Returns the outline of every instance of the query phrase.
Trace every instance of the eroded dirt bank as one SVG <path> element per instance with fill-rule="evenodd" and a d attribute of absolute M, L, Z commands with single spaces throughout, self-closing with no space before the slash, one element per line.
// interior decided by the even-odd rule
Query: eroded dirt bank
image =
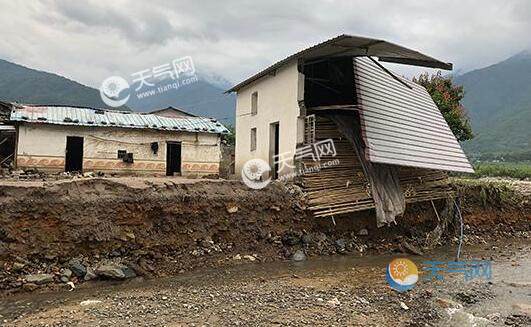
<path fill-rule="evenodd" d="M 289 259 L 300 250 L 307 256 L 351 253 L 359 256 L 371 253 L 385 253 L 399 250 L 418 251 L 422 246 L 442 244 L 455 241 L 456 221 L 450 221 L 441 238 L 433 238 L 438 221 L 430 203 L 409 206 L 406 215 L 398 221 L 398 225 L 376 229 L 373 211 L 332 219 L 313 219 L 303 211 L 304 203 L 297 189 L 276 184 L 262 190 L 250 190 L 238 182 L 218 181 L 204 181 L 186 182 L 176 179 L 145 180 L 141 179 L 105 179 L 91 178 L 64 182 L 42 183 L 5 183 L 0 186 L 0 285 L 3 290 L 13 291 L 69 287 L 67 281 L 77 285 L 84 280 L 95 278 L 99 267 L 117 264 L 126 269 L 124 276 L 112 272 L 98 276 L 119 279 L 137 276 L 151 277 L 177 274 L 202 267 L 232 265 L 244 262 L 267 262 Z M 501 238 L 511 236 L 528 237 L 531 214 L 529 195 L 515 188 L 496 183 L 456 182 L 456 187 L 461 195 L 465 225 L 466 243 L 476 243 L 488 238 Z M 78 270 L 72 268 L 73 262 L 89 271 L 77 274 Z M 436 201 L 438 213 L 443 213 L 444 201 Z M 27 276 L 36 274 L 45 279 L 28 281 Z"/>

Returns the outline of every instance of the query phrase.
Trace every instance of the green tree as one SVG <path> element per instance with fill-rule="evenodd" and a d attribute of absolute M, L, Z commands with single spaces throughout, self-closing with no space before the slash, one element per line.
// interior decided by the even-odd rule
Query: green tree
<path fill-rule="evenodd" d="M 225 140 L 226 144 L 232 147 L 236 146 L 235 145 L 235 133 L 236 135 L 235 129 L 231 124 L 227 124 L 224 126 L 226 126 L 230 133 L 228 134 L 224 134 L 222 137 L 223 140 Z"/>
<path fill-rule="evenodd" d="M 454 85 L 450 77 L 443 77 L 439 71 L 438 73 L 430 76 L 428 73 L 424 73 L 412 79 L 413 81 L 425 87 L 444 117 L 453 133 L 456 137 L 458 141 L 463 141 L 472 139 L 474 137 L 469 119 L 465 109 L 460 102 L 464 96 L 464 92 L 463 87 Z"/>

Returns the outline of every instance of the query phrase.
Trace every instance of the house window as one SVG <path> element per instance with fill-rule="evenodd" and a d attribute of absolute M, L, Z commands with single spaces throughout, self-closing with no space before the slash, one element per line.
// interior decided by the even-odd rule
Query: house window
<path fill-rule="evenodd" d="M 256 128 L 252 128 L 251 130 L 250 139 L 250 151 L 255 151 L 257 146 L 257 130 Z"/>
<path fill-rule="evenodd" d="M 257 114 L 258 106 L 258 94 L 257 92 L 253 92 L 251 96 L 251 115 L 255 115 Z"/>

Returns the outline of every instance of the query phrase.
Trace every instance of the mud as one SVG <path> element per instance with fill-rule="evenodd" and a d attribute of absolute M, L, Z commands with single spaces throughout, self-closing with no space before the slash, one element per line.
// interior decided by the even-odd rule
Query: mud
<path fill-rule="evenodd" d="M 45 182 L 0 182 L 0 288 L 8 293 L 24 290 L 24 274 L 52 273 L 57 283 L 37 289 L 65 288 L 59 281 L 60 271 L 70 259 L 76 258 L 87 267 L 95 267 L 102 262 L 117 262 L 127 265 L 139 276 L 156 277 L 181 274 L 198 268 L 228 266 L 250 261 L 269 262 L 289 259 L 299 249 L 309 256 L 340 254 L 364 255 L 399 251 L 404 240 L 415 247 L 423 247 L 428 243 L 427 236 L 438 224 L 435 213 L 430 203 L 411 205 L 396 226 L 376 228 L 374 212 L 370 211 L 328 219 L 315 219 L 306 214 L 301 193 L 296 187 L 273 184 L 262 190 L 250 190 L 239 182 L 223 181 L 183 180 L 176 178 L 86 178 L 63 181 Z M 516 236 L 529 238 L 531 212 L 528 197 L 512 189 L 458 182 L 456 187 L 460 195 L 465 223 L 465 244 L 480 243 L 486 240 Z M 452 219 L 438 245 L 455 242 L 458 223 Z M 445 201 L 435 201 L 438 213 L 444 212 Z M 73 276 L 70 280 L 77 285 L 83 281 Z"/>

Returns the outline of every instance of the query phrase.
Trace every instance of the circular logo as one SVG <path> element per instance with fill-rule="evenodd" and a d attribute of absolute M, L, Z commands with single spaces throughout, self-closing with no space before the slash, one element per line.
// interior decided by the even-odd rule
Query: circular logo
<path fill-rule="evenodd" d="M 119 107 L 125 104 L 128 100 L 130 95 L 128 95 L 120 100 L 120 96 L 122 92 L 130 87 L 127 81 L 123 78 L 119 76 L 111 76 L 103 81 L 99 89 L 101 97 L 104 103 L 112 107 Z"/>
<path fill-rule="evenodd" d="M 418 270 L 414 262 L 408 259 L 404 258 L 398 258 L 391 261 L 388 266 L 386 273 L 386 278 L 390 286 L 397 291 L 402 292 L 412 289 L 418 280 Z"/>
<path fill-rule="evenodd" d="M 261 181 L 265 173 L 271 171 L 269 164 L 265 161 L 261 159 L 251 159 L 246 162 L 243 166 L 241 173 L 244 184 L 251 188 L 256 189 L 261 189 L 267 186 L 271 182 L 271 178 L 266 179 L 268 180 Z"/>

